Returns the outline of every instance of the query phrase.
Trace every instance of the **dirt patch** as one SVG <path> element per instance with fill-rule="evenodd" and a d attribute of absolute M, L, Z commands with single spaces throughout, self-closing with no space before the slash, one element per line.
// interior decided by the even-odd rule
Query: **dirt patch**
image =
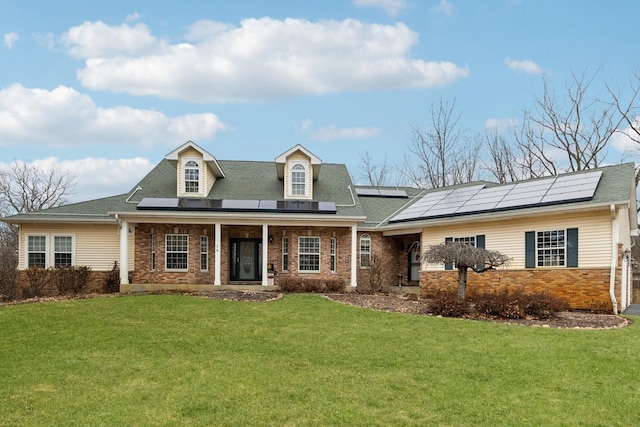
<path fill-rule="evenodd" d="M 545 327 L 560 328 L 606 329 L 626 326 L 630 323 L 628 319 L 610 314 L 599 314 L 583 312 L 562 312 L 555 317 L 547 320 L 525 319 L 495 319 L 478 316 L 466 316 L 470 319 L 506 323 Z M 352 294 L 331 294 L 325 296 L 334 301 L 381 311 L 407 313 L 411 314 L 428 315 L 428 300 L 419 298 L 415 301 L 403 296 L 387 295 L 373 295 L 350 293 Z"/>

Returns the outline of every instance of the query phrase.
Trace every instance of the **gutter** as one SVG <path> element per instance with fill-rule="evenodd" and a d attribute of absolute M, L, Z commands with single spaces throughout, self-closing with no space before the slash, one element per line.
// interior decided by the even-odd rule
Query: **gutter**
<path fill-rule="evenodd" d="M 617 301 L 615 295 L 615 274 L 617 263 L 617 242 L 614 236 L 616 236 L 618 227 L 616 213 L 616 206 L 612 203 L 610 207 L 612 222 L 611 236 L 612 240 L 612 257 L 610 275 L 610 284 L 609 293 L 613 308 L 614 315 L 618 315 Z"/>

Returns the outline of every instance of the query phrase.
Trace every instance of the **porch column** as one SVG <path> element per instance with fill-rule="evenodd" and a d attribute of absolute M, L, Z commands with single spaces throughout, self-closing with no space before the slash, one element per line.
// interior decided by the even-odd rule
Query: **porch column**
<path fill-rule="evenodd" d="M 221 224 L 217 222 L 214 226 L 214 286 L 221 286 Z"/>
<path fill-rule="evenodd" d="M 357 287 L 357 280 L 358 254 L 357 250 L 358 248 L 357 229 L 354 224 L 351 228 L 351 280 L 350 287 Z"/>
<path fill-rule="evenodd" d="M 268 225 L 263 223 L 262 230 L 262 286 L 268 286 L 268 271 L 267 267 L 268 259 Z"/>
<path fill-rule="evenodd" d="M 123 285 L 129 284 L 128 275 L 128 221 L 121 221 L 120 226 L 120 284 Z"/>

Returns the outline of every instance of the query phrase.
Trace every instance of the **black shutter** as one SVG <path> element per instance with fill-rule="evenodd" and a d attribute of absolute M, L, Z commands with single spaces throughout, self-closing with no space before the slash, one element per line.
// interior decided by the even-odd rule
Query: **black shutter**
<path fill-rule="evenodd" d="M 536 261 L 535 238 L 535 234 L 534 230 L 529 232 L 525 232 L 525 268 L 535 268 Z"/>
<path fill-rule="evenodd" d="M 476 248 L 485 249 L 485 235 L 477 235 L 475 238 L 475 244 Z M 484 268 L 486 266 L 482 264 L 478 264 L 477 266 L 476 264 L 476 268 L 480 270 Z"/>
<path fill-rule="evenodd" d="M 453 270 L 453 264 L 451 263 L 446 263 L 445 266 L 445 270 Z M 448 237 L 446 238 L 445 239 L 445 244 L 451 243 L 453 242 L 453 238 L 452 237 Z"/>
<path fill-rule="evenodd" d="M 567 236 L 567 242 L 566 267 L 578 267 L 578 228 L 571 228 L 566 230 Z"/>

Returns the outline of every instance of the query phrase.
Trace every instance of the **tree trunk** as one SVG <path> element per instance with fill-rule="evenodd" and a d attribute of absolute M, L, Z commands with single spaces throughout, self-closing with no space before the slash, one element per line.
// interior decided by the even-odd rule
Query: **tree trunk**
<path fill-rule="evenodd" d="M 465 297 L 467 281 L 467 275 L 468 267 L 464 267 L 460 266 L 459 268 L 458 266 L 458 299 L 463 300 Z"/>

